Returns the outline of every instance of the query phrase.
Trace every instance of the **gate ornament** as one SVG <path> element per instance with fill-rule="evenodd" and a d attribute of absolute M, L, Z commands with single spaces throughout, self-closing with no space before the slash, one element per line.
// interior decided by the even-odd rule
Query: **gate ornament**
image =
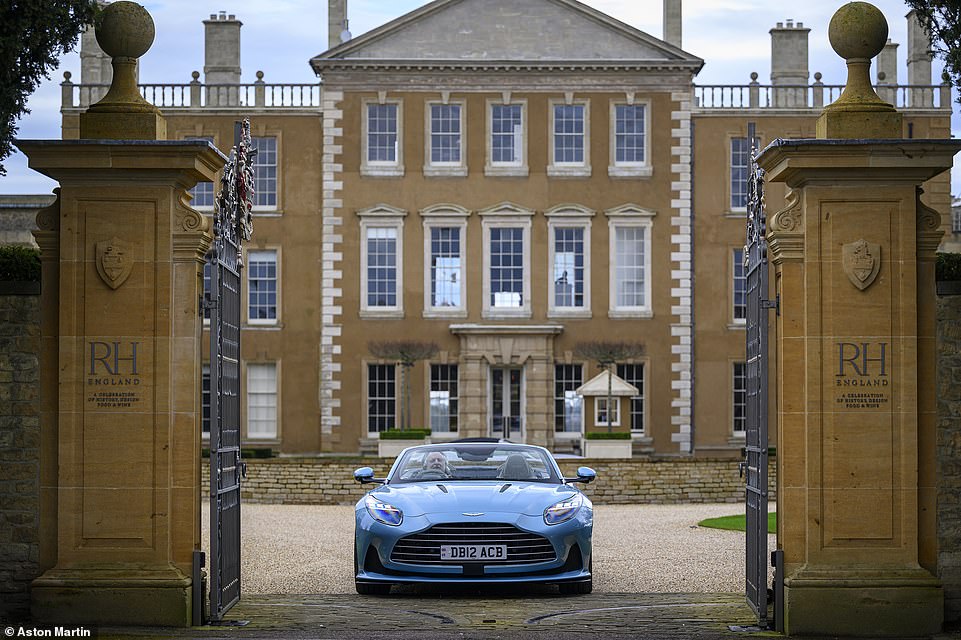
<path fill-rule="evenodd" d="M 862 291 L 868 288 L 875 280 L 879 272 L 881 261 L 881 249 L 879 244 L 866 242 L 863 238 L 853 242 L 842 245 L 842 265 L 844 271 L 853 285 Z"/>
<path fill-rule="evenodd" d="M 131 273 L 133 261 L 130 255 L 130 244 L 113 236 L 110 240 L 97 242 L 95 246 L 96 254 L 96 269 L 102 280 L 112 289 L 116 290 L 123 284 Z"/>
<path fill-rule="evenodd" d="M 223 170 L 220 193 L 217 200 L 217 211 L 215 217 L 215 251 L 225 248 L 224 240 L 237 247 L 238 265 L 243 266 L 240 248 L 243 242 L 248 241 L 252 235 L 252 218 L 251 214 L 254 196 L 253 157 L 257 154 L 252 144 L 249 119 L 245 118 L 241 124 L 239 140 L 231 150 L 229 159 Z"/>

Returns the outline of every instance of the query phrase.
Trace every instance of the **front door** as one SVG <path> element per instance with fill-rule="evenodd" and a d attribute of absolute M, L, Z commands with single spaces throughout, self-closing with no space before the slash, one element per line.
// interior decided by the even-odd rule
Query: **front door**
<path fill-rule="evenodd" d="M 523 406 L 522 397 L 523 369 L 515 367 L 490 367 L 490 399 L 491 433 L 493 437 L 499 437 L 523 442 Z"/>

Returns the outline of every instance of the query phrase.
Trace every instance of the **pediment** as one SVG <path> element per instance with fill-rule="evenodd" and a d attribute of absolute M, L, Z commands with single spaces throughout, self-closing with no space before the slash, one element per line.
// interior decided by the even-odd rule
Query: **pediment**
<path fill-rule="evenodd" d="M 408 211 L 383 203 L 355 211 L 358 217 L 385 218 L 405 217 Z"/>
<path fill-rule="evenodd" d="M 607 396 L 608 392 L 608 380 L 610 377 L 610 392 L 612 396 L 625 397 L 637 396 L 640 393 L 638 389 L 615 374 L 612 374 L 607 371 L 602 372 L 584 384 L 576 390 L 577 394 L 587 397 Z"/>
<path fill-rule="evenodd" d="M 703 61 L 665 42 L 574 0 L 437 0 L 421 8 L 317 56 L 311 61 L 317 71 L 322 69 L 327 61 L 425 61 L 429 62 L 458 61 L 466 63 L 514 62 L 545 63 L 558 61 L 592 63 L 604 62 L 689 63 L 700 65 Z"/>

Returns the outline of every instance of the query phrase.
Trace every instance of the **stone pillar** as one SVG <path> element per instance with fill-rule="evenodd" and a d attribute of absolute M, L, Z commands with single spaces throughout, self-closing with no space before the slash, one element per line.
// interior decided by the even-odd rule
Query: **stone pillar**
<path fill-rule="evenodd" d="M 239 86 L 241 78 L 241 53 L 240 40 L 242 23 L 235 16 L 221 12 L 217 14 L 211 14 L 209 20 L 202 21 L 205 27 L 205 61 L 204 72 L 207 96 L 206 106 L 239 106 Z"/>
<path fill-rule="evenodd" d="M 934 254 L 941 236 L 940 215 L 920 202 L 920 184 L 950 168 L 961 142 L 950 140 L 902 140 L 900 115 L 874 95 L 868 80 L 870 59 L 882 49 L 888 34 L 882 13 L 867 3 L 850 3 L 835 13 L 829 32 L 833 48 L 848 61 L 849 77 L 843 96 L 820 115 L 816 140 L 776 140 L 757 160 L 770 181 L 787 184 L 786 204 L 769 219 L 768 236 L 781 308 L 777 321 L 778 546 L 785 552 L 785 632 L 792 635 L 854 635 L 874 637 L 933 634 L 941 630 L 943 594 L 935 574 L 937 562 L 935 476 L 936 454 Z"/>
<path fill-rule="evenodd" d="M 775 28 L 770 30 L 771 40 L 771 81 L 774 86 L 774 107 L 807 107 L 807 86 L 809 81 L 808 60 L 808 37 L 811 30 L 799 22 L 795 25 L 793 20 L 787 20 L 786 24 L 778 22 Z"/>
<path fill-rule="evenodd" d="M 200 546 L 200 439 L 201 321 L 198 302 L 202 292 L 202 263 L 211 239 L 208 220 L 189 207 L 187 191 L 200 180 L 212 180 L 226 159 L 205 141 L 158 141 L 165 128 L 161 114 L 142 107 L 129 83 L 134 60 L 150 47 L 154 25 L 144 9 L 132 2 L 116 2 L 105 9 L 97 38 L 105 51 L 114 56 L 114 82 L 103 101 L 90 109 L 81 129 L 104 137 L 72 141 L 17 141 L 32 168 L 60 182 L 60 205 L 38 222 L 37 240 L 42 248 L 44 276 L 41 401 L 41 566 L 47 570 L 33 583 L 31 605 L 34 619 L 62 623 L 189 626 L 192 612 L 191 556 Z"/>
<path fill-rule="evenodd" d="M 663 40 L 668 43 L 678 48 L 682 48 L 682 0 L 663 0 Z"/>

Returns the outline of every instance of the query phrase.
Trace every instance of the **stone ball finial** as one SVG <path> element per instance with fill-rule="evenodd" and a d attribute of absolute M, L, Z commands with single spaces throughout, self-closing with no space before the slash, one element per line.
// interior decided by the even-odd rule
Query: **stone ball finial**
<path fill-rule="evenodd" d="M 102 50 L 111 57 L 139 58 L 148 50 L 154 41 L 155 29 L 153 19 L 143 6 L 128 0 L 120 0 L 109 5 L 102 11 L 96 25 L 96 39 Z"/>
<path fill-rule="evenodd" d="M 837 10 L 831 20 L 828 29 L 829 40 L 836 53 L 844 59 L 871 59 L 878 55 L 883 49 L 888 37 L 888 24 L 882 12 L 875 6 L 865 2 L 850 2 Z"/>

